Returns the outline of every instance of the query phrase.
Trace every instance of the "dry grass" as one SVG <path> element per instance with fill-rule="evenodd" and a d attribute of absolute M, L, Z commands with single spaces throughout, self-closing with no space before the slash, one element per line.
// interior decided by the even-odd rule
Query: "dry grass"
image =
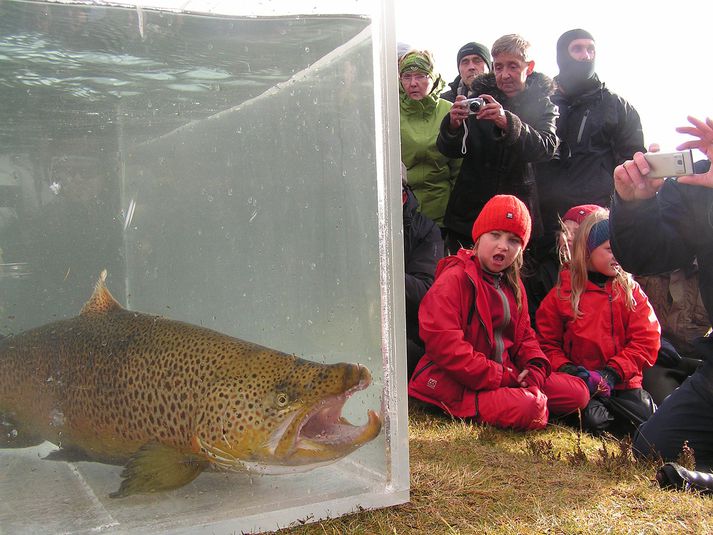
<path fill-rule="evenodd" d="M 626 534 L 713 533 L 713 499 L 693 493 L 680 493 L 660 490 L 653 479 L 657 463 L 653 461 L 637 462 L 631 455 L 630 442 L 596 438 L 564 426 L 550 425 L 541 432 L 517 433 L 449 419 L 412 407 L 410 420 L 411 502 L 397 507 L 364 512 L 279 532 L 301 534 L 599 534 L 609 533 Z"/>

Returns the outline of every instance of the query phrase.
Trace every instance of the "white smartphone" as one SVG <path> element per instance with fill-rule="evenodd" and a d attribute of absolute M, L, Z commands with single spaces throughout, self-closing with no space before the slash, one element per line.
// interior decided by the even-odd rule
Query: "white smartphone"
<path fill-rule="evenodd" d="M 657 152 L 647 153 L 644 155 L 650 168 L 650 172 L 645 176 L 648 178 L 656 178 L 681 176 L 694 174 L 692 151 L 688 150 L 667 153 Z"/>

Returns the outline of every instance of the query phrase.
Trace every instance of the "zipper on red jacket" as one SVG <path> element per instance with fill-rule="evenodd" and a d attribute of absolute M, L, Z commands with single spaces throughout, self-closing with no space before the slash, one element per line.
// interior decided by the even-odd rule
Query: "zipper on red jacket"
<path fill-rule="evenodd" d="M 419 376 L 426 370 L 435 364 L 435 362 L 433 361 L 429 361 L 429 362 L 419 369 L 414 371 L 412 375 L 410 380 L 413 381 Z"/>
<path fill-rule="evenodd" d="M 618 353 L 617 341 L 615 336 L 614 325 L 613 301 L 613 297 L 612 293 L 609 293 L 608 296 L 609 305 L 610 309 L 611 335 L 614 348 L 614 354 Z"/>
<path fill-rule="evenodd" d="M 471 310 L 477 315 L 478 321 L 484 333 L 489 346 L 492 348 L 494 344 L 493 343 L 489 336 L 488 331 L 483 320 L 481 316 L 477 311 L 476 300 L 477 297 L 476 292 L 476 287 L 475 283 L 471 277 L 466 273 L 472 285 L 473 291 L 473 300 Z M 472 319 L 472 314 L 469 314 L 469 320 Z M 468 325 L 470 325 L 470 321 L 468 321 Z"/>
<path fill-rule="evenodd" d="M 493 330 L 495 340 L 494 343 L 495 361 L 501 363 L 503 362 L 502 355 L 503 357 L 504 347 L 503 332 L 510 322 L 511 318 L 510 306 L 506 296 L 502 289 L 500 284 L 501 278 L 500 276 L 493 276 L 493 285 L 501 299 L 503 306 L 503 318 L 502 323 L 498 328 Z"/>

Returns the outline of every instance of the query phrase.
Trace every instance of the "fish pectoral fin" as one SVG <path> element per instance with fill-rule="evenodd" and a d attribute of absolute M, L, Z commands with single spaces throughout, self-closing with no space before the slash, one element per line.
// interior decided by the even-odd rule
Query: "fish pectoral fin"
<path fill-rule="evenodd" d="M 110 494 L 111 498 L 124 497 L 135 494 L 158 492 L 178 488 L 189 483 L 199 475 L 209 464 L 206 459 L 194 454 L 181 452 L 166 445 L 151 443 L 143 446 L 130 458 L 121 474 L 123 480 L 118 490 Z"/>

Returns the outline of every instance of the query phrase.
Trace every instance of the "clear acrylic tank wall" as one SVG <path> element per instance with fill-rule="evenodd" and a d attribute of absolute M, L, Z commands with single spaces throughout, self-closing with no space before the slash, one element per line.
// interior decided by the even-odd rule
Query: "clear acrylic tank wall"
<path fill-rule="evenodd" d="M 48 441 L 26 447 L 10 447 L 0 438 L 0 533 L 234 533 L 263 531 L 408 501 L 408 464 L 400 184 L 398 176 L 398 110 L 391 2 L 282 2 L 290 12 L 273 2 L 178 2 L 148 5 L 9 1 L 0 2 L 0 336 L 7 340 L 24 331 L 76 316 L 90 296 L 101 271 L 107 269 L 107 287 L 124 308 L 201 326 L 319 363 L 357 362 L 371 371 L 372 384 L 348 398 L 342 414 L 354 424 L 365 425 L 368 410 L 380 412 L 383 423 L 379 436 L 337 461 L 304 473 L 280 475 L 207 471 L 177 490 L 110 498 L 121 480 L 121 465 L 72 458 L 44 459 L 59 447 Z M 18 424 L 4 406 L 0 387 L 0 431 L 10 438 Z M 0 386 L 10 372 L 0 359 Z"/>

